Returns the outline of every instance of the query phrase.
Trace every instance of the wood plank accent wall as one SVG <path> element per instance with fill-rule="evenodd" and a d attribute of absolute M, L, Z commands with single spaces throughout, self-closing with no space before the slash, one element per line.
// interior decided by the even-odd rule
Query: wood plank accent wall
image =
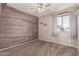
<path fill-rule="evenodd" d="M 1 18 L 1 2 L 0 4 L 0 20 Z"/>
<path fill-rule="evenodd" d="M 30 40 L 37 39 L 38 37 L 38 18 L 29 14 L 25 13 L 14 8 L 6 5 L 1 5 L 1 15 L 0 19 L 1 17 L 0 22 L 0 48 L 4 48 L 10 46 L 22 43 Z"/>

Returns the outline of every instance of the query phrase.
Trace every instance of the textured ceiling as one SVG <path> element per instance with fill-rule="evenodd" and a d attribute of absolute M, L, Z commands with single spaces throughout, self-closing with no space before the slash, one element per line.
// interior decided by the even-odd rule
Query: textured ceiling
<path fill-rule="evenodd" d="M 68 8 L 76 4 L 73 3 L 51 3 L 50 10 L 45 12 L 40 13 L 37 11 L 31 10 L 31 8 L 35 7 L 35 3 L 9 3 L 6 5 L 8 5 L 22 11 L 33 15 L 39 17 L 45 15 L 49 13 L 55 12 Z"/>

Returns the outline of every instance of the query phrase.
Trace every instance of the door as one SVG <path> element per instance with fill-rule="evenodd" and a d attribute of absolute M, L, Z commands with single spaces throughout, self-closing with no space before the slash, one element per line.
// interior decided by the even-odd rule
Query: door
<path fill-rule="evenodd" d="M 70 16 L 69 15 L 66 15 L 62 16 L 58 16 L 57 19 L 57 26 L 58 36 L 61 40 L 65 41 L 69 39 L 70 37 L 70 29 L 71 31 L 70 26 Z"/>

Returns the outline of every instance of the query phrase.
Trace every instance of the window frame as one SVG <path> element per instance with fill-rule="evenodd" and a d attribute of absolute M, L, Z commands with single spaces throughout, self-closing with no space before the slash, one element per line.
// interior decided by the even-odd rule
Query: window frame
<path fill-rule="evenodd" d="M 66 30 L 64 30 L 65 31 L 67 31 L 67 30 L 67 29 L 65 29 L 63 24 L 64 22 L 64 17 L 67 16 L 69 17 L 69 24 L 70 22 L 70 15 L 68 14 L 64 15 L 66 14 L 62 15 L 58 15 L 57 18 L 57 30 L 59 31 L 63 31 L 63 30 L 59 30 L 58 27 L 59 26 L 58 23 L 58 17 L 61 17 L 61 28 Z M 71 29 L 70 28 L 70 24 L 68 28 L 69 29 Z M 68 31 L 69 33 L 70 30 L 69 30 Z"/>

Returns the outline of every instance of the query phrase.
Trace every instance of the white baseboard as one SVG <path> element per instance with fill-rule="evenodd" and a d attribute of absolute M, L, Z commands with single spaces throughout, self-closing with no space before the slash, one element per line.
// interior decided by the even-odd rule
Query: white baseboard
<path fill-rule="evenodd" d="M 19 44 L 15 45 L 5 48 L 0 49 L 0 51 L 2 51 L 12 48 L 16 47 L 21 45 L 28 44 L 31 42 L 38 40 L 36 39 L 34 40 L 33 40 L 26 42 Z"/>
<path fill-rule="evenodd" d="M 68 46 L 75 48 L 78 48 L 78 46 L 72 44 L 68 44 L 64 43 L 51 40 L 52 41 L 44 39 L 38 39 L 40 40 L 49 42 L 54 43 L 55 43 Z M 75 41 L 75 43 L 76 43 L 76 42 Z"/>

